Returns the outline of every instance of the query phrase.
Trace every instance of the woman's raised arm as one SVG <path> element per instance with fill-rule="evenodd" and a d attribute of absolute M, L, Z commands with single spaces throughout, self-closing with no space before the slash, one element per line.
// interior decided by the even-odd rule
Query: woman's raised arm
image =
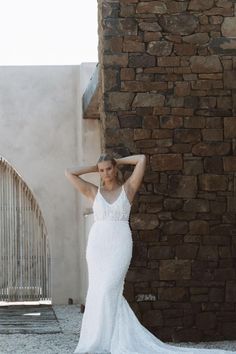
<path fill-rule="evenodd" d="M 130 177 L 126 180 L 125 184 L 126 188 L 126 192 L 128 196 L 131 203 L 142 182 L 146 166 L 146 157 L 143 153 L 138 155 L 134 155 L 116 159 L 116 161 L 118 165 L 125 164 L 130 164 L 135 165 L 135 167 Z"/>
<path fill-rule="evenodd" d="M 82 166 L 67 168 L 65 171 L 65 175 L 73 186 L 80 192 L 88 198 L 93 200 L 94 199 L 97 192 L 97 186 L 92 183 L 86 181 L 80 177 L 78 176 L 85 174 L 93 172 L 98 172 L 98 168 L 96 164 L 91 166 L 83 167 Z"/>

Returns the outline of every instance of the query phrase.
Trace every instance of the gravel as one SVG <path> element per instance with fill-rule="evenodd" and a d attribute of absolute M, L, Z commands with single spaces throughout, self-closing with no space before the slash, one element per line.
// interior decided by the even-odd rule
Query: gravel
<path fill-rule="evenodd" d="M 79 339 L 79 332 L 81 325 L 82 316 L 79 305 L 71 305 L 59 306 L 57 305 L 53 307 L 61 327 L 62 333 L 54 334 L 40 334 L 36 335 L 28 334 L 20 334 L 0 335 L 0 354 L 14 353 L 15 354 L 73 354 Z M 221 342 L 192 343 L 178 343 L 177 346 L 189 346 L 201 348 L 216 348 L 234 351 L 236 351 L 236 341 L 225 341 Z"/>

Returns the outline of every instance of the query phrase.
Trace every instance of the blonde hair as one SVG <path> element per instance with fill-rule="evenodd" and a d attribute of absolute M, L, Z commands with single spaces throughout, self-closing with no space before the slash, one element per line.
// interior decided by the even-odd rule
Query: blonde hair
<path fill-rule="evenodd" d="M 104 161 L 111 161 L 111 162 L 113 166 L 117 166 L 118 173 L 117 174 L 117 180 L 119 184 L 123 184 L 123 175 L 120 169 L 118 168 L 117 163 L 114 156 L 112 154 L 108 153 L 102 153 L 99 158 L 97 162 L 97 164 Z M 104 185 L 104 183 L 102 179 L 100 181 L 100 185 Z"/>

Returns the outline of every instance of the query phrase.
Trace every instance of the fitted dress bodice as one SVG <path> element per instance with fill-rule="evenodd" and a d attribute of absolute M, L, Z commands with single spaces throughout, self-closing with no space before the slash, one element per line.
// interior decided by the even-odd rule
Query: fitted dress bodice
<path fill-rule="evenodd" d="M 123 185 L 122 185 L 120 194 L 119 195 L 116 200 L 112 203 L 107 202 L 105 198 L 103 196 L 100 191 L 100 188 L 98 188 L 97 194 L 94 200 L 93 207 L 94 217 L 94 221 L 104 221 L 102 220 L 111 221 L 127 221 L 128 223 L 131 207 L 131 205 L 128 199 Z"/>

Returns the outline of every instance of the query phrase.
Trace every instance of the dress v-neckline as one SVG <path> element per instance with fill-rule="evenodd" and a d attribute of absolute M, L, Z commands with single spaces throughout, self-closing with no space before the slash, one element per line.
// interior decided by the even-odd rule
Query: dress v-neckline
<path fill-rule="evenodd" d="M 121 195 L 124 189 L 123 185 L 122 184 L 121 191 L 118 196 L 115 200 L 114 202 L 110 203 L 105 199 L 100 190 L 100 189 L 99 187 L 99 192 L 101 196 L 106 203 L 111 206 L 117 202 Z"/>

